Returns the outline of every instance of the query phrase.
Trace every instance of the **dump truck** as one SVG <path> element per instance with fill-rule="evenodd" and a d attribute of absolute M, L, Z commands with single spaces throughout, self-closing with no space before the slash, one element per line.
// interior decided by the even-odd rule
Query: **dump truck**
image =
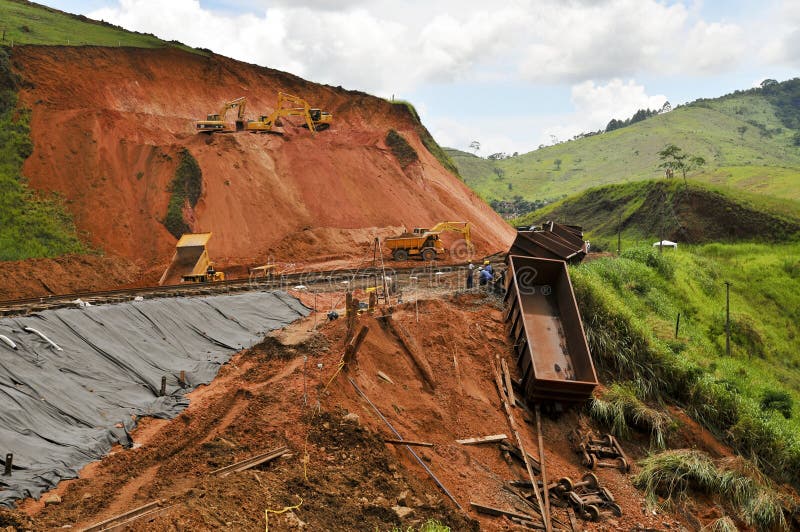
<path fill-rule="evenodd" d="M 509 255 L 505 298 L 506 308 L 504 316 L 516 356 L 526 398 L 531 401 L 580 402 L 589 399 L 598 381 L 565 261 L 529 256 Z"/>
<path fill-rule="evenodd" d="M 159 281 L 159 285 L 169 284 L 224 281 L 225 277 L 224 273 L 215 270 L 208 254 L 207 244 L 213 233 L 195 233 L 183 234 L 176 245 L 176 249 L 171 262 Z"/>
<path fill-rule="evenodd" d="M 448 231 L 458 232 L 462 234 L 466 251 L 470 254 L 474 252 L 474 246 L 471 239 L 471 222 L 440 222 L 430 228 L 414 228 L 412 232 L 386 238 L 383 245 L 390 251 L 394 260 L 404 261 L 411 257 L 419 256 L 425 261 L 436 260 L 438 256 L 446 254 L 447 250 L 442 243 L 440 237 L 441 233 Z"/>
<path fill-rule="evenodd" d="M 329 128 L 332 123 L 333 117 L 331 113 L 317 108 L 311 108 L 307 101 L 299 97 L 279 91 L 277 106 L 271 114 L 260 116 L 258 120 L 247 121 L 243 128 L 247 131 L 258 133 L 278 132 L 274 129 L 280 126 L 280 118 L 288 116 L 299 116 L 303 118 L 304 122 L 303 126 L 314 132 Z"/>

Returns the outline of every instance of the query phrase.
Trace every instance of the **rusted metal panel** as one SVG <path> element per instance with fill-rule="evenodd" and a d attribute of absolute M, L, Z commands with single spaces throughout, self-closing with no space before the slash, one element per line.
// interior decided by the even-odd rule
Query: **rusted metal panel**
<path fill-rule="evenodd" d="M 509 254 L 521 255 L 562 260 L 572 263 L 579 263 L 586 254 L 586 246 L 581 228 L 577 226 L 570 226 L 553 222 L 546 222 L 540 230 L 528 231 L 518 231 L 517 236 L 511 247 Z"/>
<path fill-rule="evenodd" d="M 544 258 L 509 255 L 509 283 L 506 301 L 509 310 L 505 314 L 509 333 L 514 343 L 518 366 L 523 377 L 523 387 L 527 398 L 532 401 L 549 400 L 573 402 L 588 399 L 598 382 L 565 261 Z"/>

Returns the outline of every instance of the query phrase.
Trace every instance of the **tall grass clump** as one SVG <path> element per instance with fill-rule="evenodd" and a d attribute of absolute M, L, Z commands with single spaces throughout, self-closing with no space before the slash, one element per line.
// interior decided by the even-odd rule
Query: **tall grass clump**
<path fill-rule="evenodd" d="M 647 457 L 640 462 L 641 470 L 634 480 L 634 484 L 645 491 L 649 499 L 655 501 L 658 495 L 664 497 L 666 505 L 686 500 L 689 490 L 694 490 L 716 497 L 739 515 L 745 523 L 759 530 L 786 529 L 786 523 L 781 499 L 777 492 L 761 477 L 751 475 L 748 470 L 724 461 L 715 462 L 705 453 L 695 450 L 680 449 L 666 451 Z"/>
<path fill-rule="evenodd" d="M 701 529 L 701 532 L 738 532 L 738 528 L 733 520 L 729 516 L 726 516 L 716 519 Z"/>
<path fill-rule="evenodd" d="M 660 448 L 665 447 L 667 434 L 675 427 L 675 423 L 668 414 L 650 407 L 637 397 L 636 391 L 631 384 L 614 383 L 599 397 L 593 397 L 589 405 L 589 413 L 597 421 L 609 427 L 616 436 L 622 437 L 628 434 L 630 426 L 650 433 L 651 443 Z"/>

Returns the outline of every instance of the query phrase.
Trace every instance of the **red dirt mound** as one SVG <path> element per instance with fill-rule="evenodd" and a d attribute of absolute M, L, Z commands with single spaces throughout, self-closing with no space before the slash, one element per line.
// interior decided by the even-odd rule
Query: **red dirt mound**
<path fill-rule="evenodd" d="M 210 252 L 218 265 L 259 263 L 275 252 L 287 260 L 306 261 L 321 257 L 356 255 L 347 237 L 303 247 L 294 257 L 285 239 L 292 241 L 306 229 L 319 235 L 376 228 L 428 226 L 442 220 L 471 220 L 479 255 L 507 248 L 514 232 L 459 179 L 448 172 L 424 146 L 420 138 L 421 126 L 406 107 L 358 92 L 315 84 L 285 73 L 214 55 L 207 57 L 180 51 L 125 48 L 23 46 L 13 48 L 13 66 L 26 82 L 19 102 L 32 110 L 33 155 L 25 162 L 24 173 L 34 188 L 62 194 L 81 234 L 87 234 L 92 246 L 123 257 L 154 273 L 170 259 L 176 240 L 160 223 L 165 217 L 179 149 L 186 147 L 198 161 L 203 173 L 202 196 L 189 214 L 193 231 L 213 231 Z M 247 96 L 248 119 L 270 112 L 276 104 L 278 90 L 293 93 L 334 114 L 333 127 L 315 135 L 297 126 L 300 119 L 284 119 L 285 135 L 225 134 L 210 136 L 195 133 L 194 122 L 230 99 Z M 402 133 L 420 158 L 403 169 L 384 141 L 390 128 Z"/>
<path fill-rule="evenodd" d="M 0 300 L 71 293 L 90 290 L 102 290 L 110 286 L 130 285 L 135 282 L 139 273 L 138 268 L 124 258 L 92 255 L 71 255 L 50 259 L 35 259 L 3 263 L 3 274 L 0 278 Z"/>
<path fill-rule="evenodd" d="M 236 355 L 211 384 L 192 391 L 190 407 L 173 421 L 144 419 L 132 436 L 138 445 L 133 450 L 118 450 L 82 471 L 78 480 L 62 482 L 56 489 L 63 503 L 50 506 L 28 499 L 7 520 L 34 520 L 31 529 L 79 528 L 158 499 L 165 498 L 164 511 L 137 522 L 130 529 L 155 531 L 227 529 L 265 530 L 265 511 L 300 505 L 290 513 L 269 515 L 270 530 L 388 530 L 418 526 L 428 518 L 436 518 L 456 530 L 521 530 L 504 518 L 486 516 L 469 509 L 471 501 L 531 515 L 530 505 L 506 486 L 507 480 L 527 478 L 524 468 L 516 462 L 506 464 L 497 445 L 460 446 L 455 439 L 510 432 L 489 368 L 496 355 L 506 358 L 515 373 L 497 300 L 479 294 L 464 294 L 442 299 L 421 300 L 396 307 L 390 328 L 385 321 L 364 314 L 357 321 L 370 329 L 350 371 L 338 371 L 347 320 L 314 322 L 313 316 L 297 322 L 256 347 Z M 647 508 L 643 494 L 633 487 L 631 475 L 612 469 L 595 470 L 602 484 L 610 489 L 622 509 L 623 517 L 605 517 L 600 523 L 577 522 L 582 530 L 690 530 L 698 519 L 675 511 Z M 566 437 L 575 426 L 601 431 L 577 409 L 555 419 L 543 418 L 543 434 L 549 478 L 580 478 L 586 472 Z M 348 381 L 350 377 L 405 439 L 431 442 L 434 447 L 417 447 L 415 451 L 464 509 L 461 513 L 404 448 L 381 442 L 395 436 Z M 213 470 L 285 444 L 291 453 L 274 462 L 222 478 L 212 475 Z M 537 438 L 531 417 L 520 408 L 514 412 L 527 451 L 538 456 Z M 432 384 L 428 383 L 396 334 L 398 327 L 407 332 L 430 369 Z M 647 455 L 646 434 L 621 440 L 632 460 Z M 699 499 L 694 509 L 703 516 L 715 508 Z M 563 524 L 570 521 L 563 508 L 554 508 L 554 514 Z"/>

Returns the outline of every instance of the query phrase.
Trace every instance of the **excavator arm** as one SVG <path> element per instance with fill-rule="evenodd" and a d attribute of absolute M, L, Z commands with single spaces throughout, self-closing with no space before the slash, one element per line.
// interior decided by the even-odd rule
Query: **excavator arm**
<path fill-rule="evenodd" d="M 465 242 L 469 251 L 474 251 L 474 246 L 471 240 L 471 226 L 470 222 L 440 222 L 427 231 L 439 233 L 446 231 L 450 231 L 462 233 Z"/>
<path fill-rule="evenodd" d="M 244 125 L 244 116 L 246 105 L 246 97 L 240 97 L 224 103 L 221 108 L 218 114 L 208 114 L 206 120 L 196 121 L 196 127 L 198 131 L 212 133 L 226 130 L 225 118 L 229 109 L 238 108 L 236 127 L 237 131 L 243 129 Z"/>

